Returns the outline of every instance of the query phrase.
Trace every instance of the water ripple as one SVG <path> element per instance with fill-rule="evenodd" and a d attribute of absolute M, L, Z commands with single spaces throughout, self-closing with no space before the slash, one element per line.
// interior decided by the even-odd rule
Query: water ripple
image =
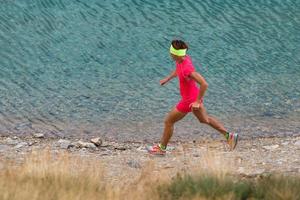
<path fill-rule="evenodd" d="M 237 130 L 241 130 L 246 123 L 252 126 L 246 134 L 250 134 L 260 126 L 272 126 L 270 133 L 281 127 L 287 133 L 294 129 L 293 134 L 300 130 L 295 127 L 300 117 L 299 103 L 300 95 L 299 87 L 300 65 L 300 26 L 299 1 L 291 0 L 271 0 L 260 2 L 241 0 L 235 1 L 229 0 L 221 1 L 213 0 L 161 1 L 157 2 L 148 0 L 110 1 L 81 1 L 44 0 L 24 1 L 17 0 L 10 2 L 6 1 L 1 4 L 0 12 L 0 132 L 24 134 L 39 131 L 55 136 L 99 133 L 111 137 L 122 137 L 136 136 L 136 139 L 155 138 L 161 130 L 161 121 L 165 113 L 180 99 L 176 80 L 163 87 L 158 86 L 159 79 L 168 74 L 174 67 L 168 52 L 169 42 L 174 38 L 185 38 L 190 44 L 190 53 L 197 68 L 207 79 L 210 85 L 205 102 L 209 111 Z M 192 132 L 198 129 L 197 125 L 192 125 L 185 131 Z M 202 134 L 210 133 L 204 127 Z M 183 130 L 184 126 L 180 124 L 179 129 Z"/>

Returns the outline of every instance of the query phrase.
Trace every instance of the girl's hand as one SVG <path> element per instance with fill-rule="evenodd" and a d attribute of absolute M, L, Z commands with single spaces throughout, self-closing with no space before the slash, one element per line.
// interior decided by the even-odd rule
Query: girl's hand
<path fill-rule="evenodd" d="M 190 104 L 190 106 L 192 109 L 199 110 L 203 103 L 202 100 L 198 100 Z"/>
<path fill-rule="evenodd" d="M 165 78 L 161 80 L 160 81 L 160 85 L 163 85 L 169 81 L 169 78 Z"/>

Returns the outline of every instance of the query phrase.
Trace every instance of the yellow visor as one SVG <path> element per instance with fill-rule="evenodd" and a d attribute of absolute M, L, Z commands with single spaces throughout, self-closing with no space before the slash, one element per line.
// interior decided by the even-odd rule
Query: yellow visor
<path fill-rule="evenodd" d="M 180 50 L 175 49 L 171 44 L 170 51 L 170 53 L 176 56 L 185 56 L 186 54 L 187 49 L 178 49 Z"/>

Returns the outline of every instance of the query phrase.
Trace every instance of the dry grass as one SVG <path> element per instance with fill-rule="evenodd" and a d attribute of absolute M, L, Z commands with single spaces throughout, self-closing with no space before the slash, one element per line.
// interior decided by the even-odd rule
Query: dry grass
<path fill-rule="evenodd" d="M 26 158 L 25 162 L 21 165 L 17 166 L 13 163 L 5 165 L 4 169 L 0 173 L 0 199 L 3 200 L 60 200 L 73 200 L 86 199 L 90 200 L 107 199 L 139 199 L 145 195 L 145 190 L 149 195 L 150 191 L 154 198 L 156 194 L 151 191 L 147 181 L 149 177 L 148 168 L 143 172 L 139 180 L 125 187 L 116 187 L 110 183 L 104 175 L 105 173 L 104 167 L 100 161 L 92 158 L 86 158 L 75 156 L 65 152 L 56 154 L 46 151 L 40 152 L 34 152 Z"/>
<path fill-rule="evenodd" d="M 101 160 L 91 157 L 82 157 L 73 155 L 67 152 L 63 152 L 55 153 L 49 150 L 32 152 L 20 166 L 15 163 L 5 164 L 4 169 L 0 171 L 0 200 L 36 200 L 40 199 L 47 200 L 57 200 L 61 199 L 66 200 L 87 199 L 91 200 L 96 199 L 161 199 L 157 186 L 161 184 L 170 182 L 170 174 L 166 173 L 167 169 L 155 174 L 156 163 L 152 160 L 145 164 L 137 178 L 132 181 L 122 179 L 117 185 L 108 178 L 106 169 L 111 170 L 105 167 Z M 203 162 L 199 163 L 194 169 L 189 170 L 190 173 L 197 173 L 200 171 L 209 169 L 219 176 L 224 174 L 225 164 L 221 162 L 213 155 L 209 154 L 203 157 Z M 130 178 L 129 174 L 127 177 Z"/>
<path fill-rule="evenodd" d="M 241 180 L 236 177 L 226 175 L 232 171 L 231 163 L 225 162 L 222 157 L 211 154 L 203 155 L 201 161 L 192 168 L 172 178 L 166 172 L 161 171 L 157 174 L 156 162 L 152 160 L 143 166 L 138 178 L 126 184 L 128 180 L 120 180 L 123 184 L 114 184 L 107 176 L 107 172 L 101 160 L 91 157 L 84 157 L 76 156 L 66 152 L 55 153 L 47 150 L 41 152 L 34 152 L 28 156 L 22 165 L 16 165 L 16 163 L 6 164 L 0 172 L 0 200 L 73 200 L 86 199 L 90 200 L 99 199 L 128 199 L 132 200 L 139 199 L 232 199 L 300 199 L 300 179 L 287 177 L 269 177 L 259 180 Z M 185 163 L 189 166 L 189 158 L 186 157 Z M 126 176 L 130 179 L 131 175 Z"/>

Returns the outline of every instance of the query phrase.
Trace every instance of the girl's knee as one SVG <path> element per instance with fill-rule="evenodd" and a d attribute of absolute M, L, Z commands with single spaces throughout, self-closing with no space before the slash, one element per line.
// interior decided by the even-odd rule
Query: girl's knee
<path fill-rule="evenodd" d="M 197 110 L 192 110 L 193 114 L 197 117 L 200 123 L 209 124 L 210 122 L 209 118 L 201 115 L 201 113 L 198 113 L 201 111 Z"/>

